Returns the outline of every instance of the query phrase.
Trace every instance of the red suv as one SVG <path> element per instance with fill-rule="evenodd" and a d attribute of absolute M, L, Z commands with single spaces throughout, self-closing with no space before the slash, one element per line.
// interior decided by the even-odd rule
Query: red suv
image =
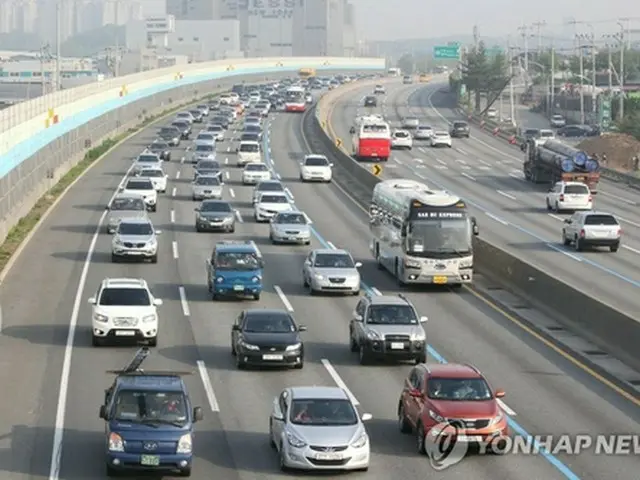
<path fill-rule="evenodd" d="M 402 433 L 416 432 L 419 453 L 425 454 L 425 436 L 435 427 L 433 434 L 445 434 L 449 431 L 456 436 L 456 440 L 477 444 L 482 443 L 493 445 L 509 434 L 507 418 L 500 407 L 497 400 L 506 394 L 501 390 L 493 391 L 486 379 L 478 369 L 470 365 L 450 364 L 420 364 L 413 368 L 404 383 L 397 410 L 399 427 Z M 449 424 L 452 428 L 444 428 Z"/>

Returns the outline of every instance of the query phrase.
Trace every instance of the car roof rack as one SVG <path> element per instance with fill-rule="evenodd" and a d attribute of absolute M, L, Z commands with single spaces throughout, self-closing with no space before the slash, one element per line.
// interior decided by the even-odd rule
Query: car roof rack
<path fill-rule="evenodd" d="M 127 366 L 120 370 L 107 370 L 107 373 L 114 374 L 120 376 L 137 376 L 141 375 L 156 376 L 176 376 L 191 375 L 193 372 L 181 371 L 147 371 L 140 368 L 142 364 L 150 354 L 150 347 L 141 347 L 136 353 L 133 358 Z"/>

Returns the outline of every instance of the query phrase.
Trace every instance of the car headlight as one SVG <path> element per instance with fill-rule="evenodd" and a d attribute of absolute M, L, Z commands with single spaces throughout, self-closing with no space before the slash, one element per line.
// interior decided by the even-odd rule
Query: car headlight
<path fill-rule="evenodd" d="M 302 345 L 301 343 L 295 343 L 297 344 L 290 345 L 286 347 L 286 351 L 295 351 L 300 349 Z"/>
<path fill-rule="evenodd" d="M 259 276 L 254 276 L 252 279 L 253 284 L 254 283 L 257 283 L 261 281 L 261 277 Z"/>
<path fill-rule="evenodd" d="M 288 431 L 286 435 L 288 443 L 293 447 L 296 448 L 301 448 L 306 446 L 307 444 L 306 442 L 294 434 Z"/>
<path fill-rule="evenodd" d="M 381 338 L 381 337 L 376 331 L 370 330 L 366 333 L 367 338 L 371 340 L 380 340 Z"/>
<path fill-rule="evenodd" d="M 123 244 L 123 243 L 119 238 L 115 238 L 113 241 L 113 244 L 116 246 L 122 246 Z"/>
<path fill-rule="evenodd" d="M 364 447 L 367 444 L 368 440 L 368 436 L 367 434 L 363 432 L 355 441 L 350 444 L 354 448 L 360 448 Z"/>
<path fill-rule="evenodd" d="M 154 314 L 150 314 L 152 315 L 147 315 L 142 318 L 143 323 L 148 323 L 152 322 L 156 320 L 156 315 Z"/>
<path fill-rule="evenodd" d="M 249 344 L 243 341 L 240 342 L 240 343 L 242 347 L 248 350 L 257 351 L 260 349 L 259 347 L 255 345 Z"/>
<path fill-rule="evenodd" d="M 224 278 L 222 277 L 217 277 L 216 280 L 217 283 L 222 283 L 224 280 Z"/>
<path fill-rule="evenodd" d="M 226 217 L 223 219 L 223 223 L 230 223 L 232 222 L 234 218 L 232 217 Z"/>
<path fill-rule="evenodd" d="M 471 258 L 469 259 L 461 260 L 459 263 L 459 268 L 465 269 L 467 268 L 471 268 L 473 265 L 473 259 Z"/>
<path fill-rule="evenodd" d="M 94 314 L 93 317 L 94 320 L 100 322 L 108 322 L 108 317 L 104 315 L 98 314 Z"/>
<path fill-rule="evenodd" d="M 319 274 L 317 274 L 313 276 L 318 280 L 323 280 L 324 278 L 324 276 Z"/>
<path fill-rule="evenodd" d="M 412 333 L 410 337 L 410 340 L 413 341 L 424 341 L 426 340 L 426 336 L 424 332 L 420 333 Z"/>
<path fill-rule="evenodd" d="M 498 415 L 491 420 L 490 425 L 494 425 L 500 423 L 503 419 L 503 413 L 499 411 Z"/>
<path fill-rule="evenodd" d="M 149 247 L 153 247 L 157 246 L 157 241 L 156 239 L 152 239 L 148 241 L 147 246 Z"/>
<path fill-rule="evenodd" d="M 178 444 L 176 452 L 178 454 L 190 454 L 192 451 L 192 437 L 190 433 L 187 433 L 180 438 Z"/>
<path fill-rule="evenodd" d="M 109 436 L 108 447 L 109 451 L 116 452 L 124 452 L 124 443 L 122 438 L 119 434 L 111 432 Z"/>
<path fill-rule="evenodd" d="M 429 410 L 429 416 L 434 420 L 439 423 L 441 423 L 445 421 L 444 417 L 441 416 L 434 411 L 433 410 Z"/>
<path fill-rule="evenodd" d="M 421 268 L 421 262 L 412 260 L 404 260 L 404 264 L 405 268 Z"/>

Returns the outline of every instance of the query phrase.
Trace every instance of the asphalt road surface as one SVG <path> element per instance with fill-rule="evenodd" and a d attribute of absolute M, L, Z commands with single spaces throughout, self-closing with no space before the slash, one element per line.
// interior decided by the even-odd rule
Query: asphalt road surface
<path fill-rule="evenodd" d="M 128 347 L 91 348 L 89 298 L 104 277 L 145 277 L 157 297 L 163 299 L 159 343 L 146 363 L 147 367 L 197 371 L 186 379 L 194 404 L 205 408 L 205 420 L 197 425 L 193 479 L 281 479 L 277 459 L 266 437 L 272 400 L 287 385 L 345 385 L 363 410 L 374 415 L 368 426 L 372 444 L 371 470 L 366 474 L 353 474 L 353 478 L 525 479 L 600 478 L 637 479 L 638 459 L 630 457 L 559 456 L 549 459 L 539 455 L 472 456 L 444 472 L 433 472 L 426 459 L 416 454 L 414 437 L 399 434 L 396 419 L 398 396 L 409 365 L 359 366 L 348 345 L 348 322 L 358 299 L 351 297 L 310 297 L 302 285 L 301 268 L 309 247 L 273 246 L 268 243 L 268 227 L 252 221 L 251 188 L 242 186 L 230 141 L 219 146 L 219 159 L 228 164 L 225 197 L 235 205 L 242 220 L 233 235 L 195 233 L 190 187 L 192 166 L 180 163 L 178 151 L 166 167 L 171 179 L 167 193 L 160 197 L 158 211 L 150 216 L 162 231 L 159 264 L 110 264 L 110 236 L 96 232 L 99 219 L 135 155 L 154 138 L 149 129 L 118 148 L 86 175 L 58 205 L 7 276 L 1 294 L 3 327 L 0 339 L 0 383 L 5 386 L 0 404 L 0 476 L 6 480 L 48 479 L 60 390 L 67 395 L 59 426 L 64 428 L 59 479 L 76 480 L 104 478 L 103 425 L 97 412 L 111 378 L 103 371 L 124 366 L 136 350 Z M 467 292 L 408 292 L 421 315 L 429 316 L 430 361 L 474 362 L 496 387 L 507 391 L 505 400 L 514 431 L 538 434 L 637 432 L 638 412 L 572 366 L 510 325 L 500 313 Z M 363 278 L 369 292 L 396 293 L 398 288 L 388 275 L 377 270 L 368 251 L 368 217 L 334 185 L 299 183 L 298 164 L 307 150 L 300 131 L 301 115 L 277 114 L 268 121 L 264 156 L 289 189 L 295 204 L 310 217 L 317 235 L 311 247 L 346 247 L 363 266 Z M 309 326 L 305 335 L 306 363 L 302 371 L 236 371 L 229 347 L 230 327 L 242 308 L 291 308 L 299 323 Z M 204 262 L 217 238 L 254 239 L 266 261 L 265 292 L 259 302 L 212 302 L 207 291 Z M 214 395 L 206 392 L 196 364 L 203 361 Z M 61 376 L 65 353 L 69 361 L 69 377 Z M 77 323 L 68 342 L 69 327 Z"/>

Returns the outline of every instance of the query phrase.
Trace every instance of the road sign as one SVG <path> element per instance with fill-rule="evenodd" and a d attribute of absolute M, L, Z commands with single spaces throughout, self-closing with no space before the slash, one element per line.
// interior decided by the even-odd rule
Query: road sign
<path fill-rule="evenodd" d="M 372 173 L 376 176 L 380 176 L 382 172 L 382 166 L 378 164 L 374 164 L 372 168 Z"/>
<path fill-rule="evenodd" d="M 433 55 L 435 59 L 460 59 L 460 48 L 459 44 L 454 46 L 438 46 L 434 47 Z"/>
<path fill-rule="evenodd" d="M 339 138 L 337 138 L 336 141 L 336 145 L 339 149 L 340 148 L 342 144 L 342 140 Z"/>

